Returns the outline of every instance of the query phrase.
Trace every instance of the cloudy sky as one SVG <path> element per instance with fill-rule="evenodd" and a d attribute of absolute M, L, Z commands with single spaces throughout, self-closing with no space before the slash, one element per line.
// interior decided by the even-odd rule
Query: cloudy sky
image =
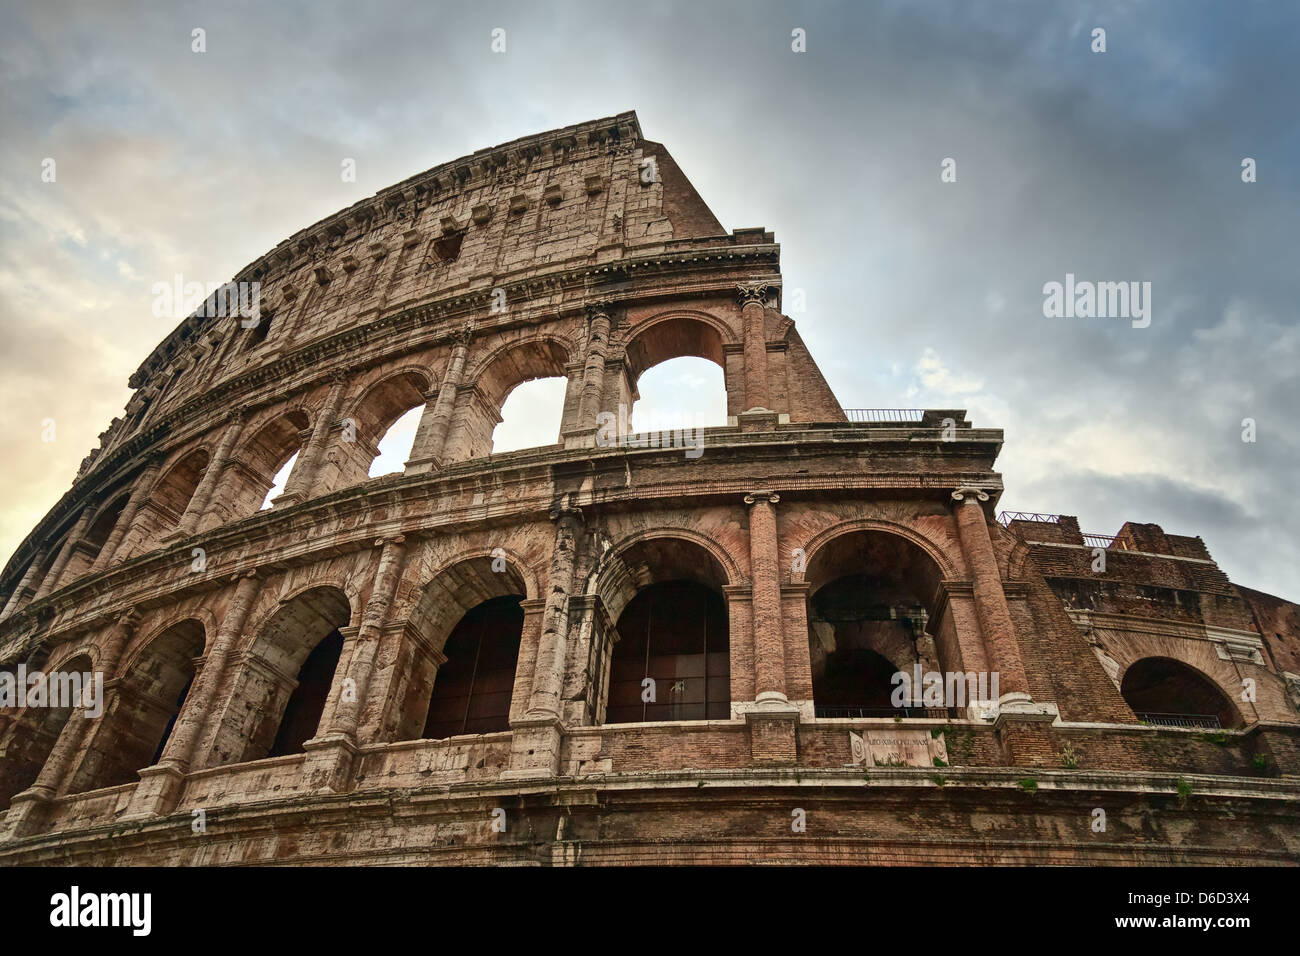
<path fill-rule="evenodd" d="M 128 399 L 127 377 L 175 322 L 152 317 L 151 285 L 177 274 L 222 280 L 300 228 L 427 167 L 522 136 L 635 108 L 647 137 L 665 143 L 726 227 L 767 226 L 782 245 L 786 301 L 803 289 L 802 334 L 845 407 L 965 407 L 976 425 L 1005 428 L 1003 508 L 1077 514 L 1085 531 L 1113 534 L 1126 518 L 1201 537 L 1236 582 L 1300 598 L 1300 512 L 1293 503 L 1300 463 L 1297 202 L 1300 7 L 1292 3 L 658 2 L 155 4 L 103 3 L 82 9 L 44 0 L 0 5 L 0 324 L 0 403 L 9 425 L 0 432 L 0 554 L 6 557 L 70 484 L 79 462 Z M 1043 286 L 1070 273 L 1081 280 L 1151 282 L 1151 325 L 1140 330 L 1124 319 L 1043 317 Z M 685 364 L 642 386 L 704 402 L 709 376 Z M 356 159 L 357 182 L 341 182 L 342 159 Z M 1243 158 L 1255 159 L 1258 182 L 1242 183 Z M 191 51 L 193 29 L 206 30 L 206 53 Z M 506 52 L 491 51 L 492 29 L 505 29 Z M 956 182 L 941 182 L 942 160 L 955 160 Z M 1095 27 L 1106 29 L 1106 52 L 1092 52 Z M 806 52 L 791 50 L 794 29 L 806 30 Z M 42 182 L 44 159 L 55 159 L 56 181 Z M 1255 420 L 1256 442 L 1242 442 L 1245 418 Z M 45 419 L 55 420 L 55 441 L 41 441 Z"/>

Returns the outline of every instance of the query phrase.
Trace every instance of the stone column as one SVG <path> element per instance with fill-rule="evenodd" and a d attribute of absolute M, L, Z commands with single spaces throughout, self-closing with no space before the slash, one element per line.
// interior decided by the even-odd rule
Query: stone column
<path fill-rule="evenodd" d="M 47 553 L 46 549 L 42 548 L 36 551 L 23 576 L 0 613 L 0 621 L 6 619 L 16 610 L 24 595 L 35 588 L 35 579 Z"/>
<path fill-rule="evenodd" d="M 92 510 L 86 507 L 68 535 L 55 561 L 40 583 L 33 598 L 33 603 L 41 600 L 58 587 L 58 581 L 70 559 L 74 549 L 84 534 L 92 518 Z"/>
<path fill-rule="evenodd" d="M 104 569 L 112 562 L 141 505 L 150 495 L 161 467 L 161 460 L 155 458 L 150 460 L 146 467 L 137 478 L 129 499 L 104 545 L 89 572 L 95 573 Z"/>
<path fill-rule="evenodd" d="M 343 735 L 351 739 L 355 738 L 361 714 L 364 709 L 373 672 L 375 656 L 391 604 L 402 573 L 406 549 L 404 535 L 397 535 L 375 541 L 375 546 L 382 549 L 372 588 L 355 639 L 355 647 L 349 659 L 345 678 L 354 681 L 354 699 L 350 700 L 341 695 L 326 734 Z"/>
<path fill-rule="evenodd" d="M 767 368 L 765 319 L 765 304 L 770 288 L 766 282 L 753 282 L 736 286 L 742 308 L 745 386 L 745 410 L 769 409 L 769 394 Z"/>
<path fill-rule="evenodd" d="M 339 664 L 345 675 L 343 681 L 351 681 L 350 694 L 346 683 L 341 684 L 345 692 L 331 693 L 336 703 L 322 718 L 326 729 L 321 735 L 304 743 L 305 759 L 302 772 L 307 790 L 343 792 L 350 789 L 357 751 L 356 736 L 361 714 L 364 709 L 374 669 L 374 664 L 390 605 L 401 576 L 405 553 L 405 538 L 401 534 L 375 541 L 382 549 L 371 592 L 356 632 L 347 639 L 352 647 L 345 649 Z"/>
<path fill-rule="evenodd" d="M 560 701 L 569 613 L 569 598 L 573 588 L 579 535 L 585 519 L 578 508 L 565 505 L 550 514 L 556 525 L 556 531 L 548 582 L 542 632 L 536 661 L 533 686 L 528 714 L 558 716 L 560 712 Z"/>
<path fill-rule="evenodd" d="M 457 393 L 463 374 L 469 346 L 472 336 L 472 327 L 467 325 L 453 336 L 453 347 L 447 369 L 438 388 L 436 400 L 425 405 L 412 447 L 411 456 L 406 469 L 407 473 L 420 473 L 432 470 L 441 464 Z"/>
<path fill-rule="evenodd" d="M 505 778 L 554 775 L 558 771 L 562 739 L 561 697 L 567 646 L 570 596 L 574 588 L 579 538 L 584 522 L 582 512 L 567 501 L 551 513 L 556 530 L 542 618 L 542 630 L 533 667 L 533 680 L 528 708 L 522 717 L 511 721 L 513 736 L 510 769 L 502 773 Z"/>
<path fill-rule="evenodd" d="M 744 503 L 750 506 L 749 525 L 751 568 L 753 583 L 753 623 L 756 684 L 756 700 L 786 700 L 784 643 L 781 615 L 781 596 L 779 574 L 779 559 L 774 505 L 780 500 L 778 495 L 764 491 L 756 491 L 744 497 Z"/>
<path fill-rule="evenodd" d="M 242 411 L 236 410 L 230 414 L 226 428 L 175 531 L 163 538 L 180 538 L 192 535 L 205 512 L 227 463 L 243 429 L 244 417 Z"/>
<path fill-rule="evenodd" d="M 1029 701 L 1030 697 L 1018 641 L 1011 618 L 988 528 L 987 520 L 981 502 L 989 500 L 988 494 L 978 488 L 964 487 L 952 492 L 952 499 L 957 502 L 955 514 L 961 546 L 972 576 L 976 609 L 989 662 L 998 674 L 1001 699 L 1011 701 Z"/>
<path fill-rule="evenodd" d="M 749 527 L 752 587 L 752 623 L 756 698 L 744 710 L 749 730 L 752 763 L 758 765 L 789 765 L 797 762 L 797 727 L 800 714 L 797 706 L 789 701 L 786 692 L 785 653 L 779 573 L 780 562 L 774 505 L 779 501 L 779 495 L 766 491 L 754 491 L 743 499 L 750 506 Z"/>
<path fill-rule="evenodd" d="M 277 507 L 308 500 L 312 495 L 312 489 L 331 430 L 344 402 L 348 378 L 342 371 L 334 371 L 329 378 L 332 386 L 322 406 L 318 411 L 309 436 L 302 446 L 297 460 L 285 486 L 285 490 L 276 500 Z"/>
<path fill-rule="evenodd" d="M 593 303 L 588 306 L 588 328 L 586 351 L 578 413 L 578 428 L 584 431 L 594 431 L 596 427 L 596 417 L 602 401 L 610 330 L 610 318 L 606 311 L 606 303 Z"/>
<path fill-rule="evenodd" d="M 231 653 L 243 632 L 243 625 L 259 593 L 262 584 L 255 571 L 246 571 L 232 576 L 235 588 L 201 670 L 196 676 L 160 761 L 174 764 L 186 771 L 195 761 L 194 749 L 213 710 L 216 693 L 223 679 Z"/>

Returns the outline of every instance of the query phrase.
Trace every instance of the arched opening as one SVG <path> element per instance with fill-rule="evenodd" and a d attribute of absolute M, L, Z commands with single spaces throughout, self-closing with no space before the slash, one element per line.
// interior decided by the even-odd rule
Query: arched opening
<path fill-rule="evenodd" d="M 537 340 L 516 345 L 496 355 L 473 380 L 475 387 L 458 389 L 457 403 L 443 456 L 446 461 L 459 461 L 486 456 L 503 448 L 494 446 L 494 437 L 499 437 L 502 445 L 525 440 L 533 444 L 520 447 L 532 447 L 559 442 L 562 414 L 549 410 L 543 420 L 540 409 L 531 409 L 523 414 L 517 426 L 513 420 L 517 414 L 512 403 L 510 429 L 499 436 L 494 436 L 498 425 L 503 422 L 503 405 L 521 385 L 540 379 L 565 378 L 569 354 L 560 343 L 549 340 Z M 550 403 L 555 386 L 539 386 L 541 398 Z M 539 392 L 522 392 L 524 403 L 538 400 Z"/>
<path fill-rule="evenodd" d="M 682 357 L 668 360 L 647 370 L 637 382 L 637 399 L 632 409 L 630 419 L 631 431 L 640 433 L 688 428 L 719 427 L 727 425 L 727 398 L 723 369 L 709 360 L 691 357 Z"/>
<path fill-rule="evenodd" d="M 129 500 L 129 492 L 124 492 L 101 508 L 82 539 L 88 550 L 87 557 L 93 561 L 107 542 Z"/>
<path fill-rule="evenodd" d="M 271 508 L 277 498 L 284 493 L 287 483 L 299 456 L 299 452 L 295 451 L 284 464 L 279 467 L 272 480 L 271 484 L 258 510 L 266 510 Z"/>
<path fill-rule="evenodd" d="M 306 413 L 298 408 L 279 415 L 264 424 L 238 450 L 220 477 L 224 489 L 229 488 L 231 493 L 214 495 L 211 507 L 219 524 L 247 517 L 266 505 L 281 493 L 310 423 Z"/>
<path fill-rule="evenodd" d="M 951 621 L 935 619 L 936 597 L 942 575 L 937 565 L 922 549 L 901 536 L 879 531 L 861 531 L 844 534 L 821 546 L 806 567 L 808 638 L 815 714 L 822 718 L 889 718 L 901 716 L 958 716 L 973 703 L 996 698 L 990 675 L 975 675 L 974 683 L 961 679 L 947 680 L 944 662 L 960 660 Z"/>
<path fill-rule="evenodd" d="M 725 602 L 720 594 L 693 580 L 680 580 L 651 585 L 637 594 L 619 618 L 617 628 L 620 638 L 613 650 L 606 721 L 612 723 L 657 721 L 726 720 L 730 714 L 729 630 Z"/>
<path fill-rule="evenodd" d="M 177 524 L 187 508 L 209 463 L 209 453 L 204 449 L 196 449 L 179 460 L 157 484 L 149 496 L 150 506 L 162 512 L 172 528 Z"/>
<path fill-rule="evenodd" d="M 616 641 L 608 652 L 608 693 L 603 720 L 608 723 L 726 719 L 731 716 L 730 627 L 728 608 L 723 593 L 728 578 L 717 560 L 702 546 L 684 539 L 661 537 L 638 541 L 609 559 L 597 582 L 597 590 L 614 625 Z"/>
<path fill-rule="evenodd" d="M 1230 699 L 1215 682 L 1195 668 L 1174 659 L 1163 657 L 1152 657 L 1139 660 L 1128 668 L 1121 683 L 1121 694 L 1139 719 L 1152 724 L 1169 726 L 1219 728 L 1237 728 L 1243 725 L 1241 715 Z"/>
<path fill-rule="evenodd" d="M 403 470 L 410 453 L 430 386 L 428 378 L 420 371 L 407 370 L 393 374 L 369 387 L 335 426 L 315 481 L 319 492 L 328 493 L 380 475 Z"/>
<path fill-rule="evenodd" d="M 524 617 L 520 594 L 491 598 L 468 611 L 448 637 L 443 649 L 446 661 L 438 668 L 422 738 L 439 739 L 467 734 L 491 733 L 508 730 L 511 703 Z"/>
<path fill-rule="evenodd" d="M 0 806 L 7 807 L 14 795 L 27 789 L 34 784 L 75 708 L 66 705 L 66 697 L 60 696 L 61 706 L 48 706 L 48 696 L 45 706 L 30 705 L 19 711 L 0 736 Z M 82 687 L 93 674 L 93 664 L 88 656 L 80 655 L 46 674 L 47 687 L 56 683 L 66 687 L 66 679 L 79 674 Z M 18 672 L 16 664 L 4 668 L 0 677 L 15 694 Z"/>
<path fill-rule="evenodd" d="M 346 593 L 329 585 L 312 588 L 282 603 L 258 633 L 234 679 L 235 685 L 212 744 L 210 764 L 253 760 L 302 752 L 302 744 L 316 734 L 334 685 L 334 677 L 344 643 L 340 629 L 347 626 L 352 614 Z M 249 715 L 256 715 L 256 723 L 249 728 Z"/>
<path fill-rule="evenodd" d="M 655 323 L 638 334 L 626 345 L 630 431 L 641 433 L 690 428 L 725 426 L 731 411 L 726 385 L 722 335 L 711 324 L 689 317 L 679 317 Z"/>
<path fill-rule="evenodd" d="M 510 561 L 488 555 L 459 561 L 442 570 L 424 586 L 410 618 L 411 628 L 420 638 L 406 641 L 398 653 L 408 662 L 404 669 L 407 682 L 404 693 L 391 703 L 395 711 L 389 719 L 396 729 L 396 739 L 437 739 L 464 734 L 487 733 L 507 730 L 514 699 L 516 672 L 525 616 L 521 604 L 528 592 L 522 575 Z"/>
<path fill-rule="evenodd" d="M 402 414 L 387 430 L 377 444 L 378 452 L 368 468 L 368 477 L 372 478 L 403 471 L 410 457 L 415 437 L 425 406 L 421 405 Z"/>
<path fill-rule="evenodd" d="M 107 711 L 92 732 L 83 761 L 76 771 L 68 792 L 74 793 L 131 783 L 138 779 L 138 771 L 157 762 L 174 725 L 194 676 L 194 661 L 204 652 L 205 634 L 202 622 L 190 619 L 175 624 L 152 640 L 130 664 Z"/>
<path fill-rule="evenodd" d="M 76 580 L 91 569 L 109 538 L 129 499 L 129 492 L 123 492 L 100 507 L 83 534 L 71 550 L 58 582 L 60 586 Z"/>
<path fill-rule="evenodd" d="M 501 419 L 493 431 L 491 452 L 495 454 L 553 444 L 557 439 L 564 408 L 567 380 L 561 377 L 546 377 L 522 383 L 512 390 L 501 407 Z"/>
<path fill-rule="evenodd" d="M 335 671 L 342 653 L 343 635 L 335 628 L 311 650 L 297 674 L 297 685 L 290 696 L 268 755 L 274 757 L 303 752 L 303 744 L 315 735 L 328 698 Z"/>

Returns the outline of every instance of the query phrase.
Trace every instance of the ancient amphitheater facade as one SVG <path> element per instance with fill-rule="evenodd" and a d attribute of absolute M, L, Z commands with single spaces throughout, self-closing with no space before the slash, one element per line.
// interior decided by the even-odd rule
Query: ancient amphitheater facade
<path fill-rule="evenodd" d="M 630 113 L 512 142 L 420 174 L 292 236 L 234 277 L 261 290 L 258 321 L 196 312 L 162 341 L 131 380 L 136 392 L 66 494 L 19 548 L 1 578 L 0 663 L 9 674 L 102 675 L 101 713 L 40 699 L 0 711 L 0 863 L 258 863 L 1268 863 L 1300 860 L 1300 633 L 1296 605 L 1231 584 L 1199 540 L 1136 523 L 1098 541 L 1067 516 L 998 516 L 1000 430 L 972 425 L 961 410 L 844 410 L 783 309 L 778 245 L 764 229 L 725 231 L 663 146 L 645 139 Z M 715 361 L 725 375 L 728 423 L 699 434 L 627 435 L 622 428 L 645 370 L 680 355 Z M 504 400 L 519 383 L 558 375 L 568 383 L 553 445 L 493 455 L 492 438 Z M 369 479 L 379 439 L 403 412 L 424 407 L 404 472 Z M 944 694 L 893 699 L 898 674 L 946 678 Z M 274 474 L 297 454 L 284 494 L 262 508 Z"/>

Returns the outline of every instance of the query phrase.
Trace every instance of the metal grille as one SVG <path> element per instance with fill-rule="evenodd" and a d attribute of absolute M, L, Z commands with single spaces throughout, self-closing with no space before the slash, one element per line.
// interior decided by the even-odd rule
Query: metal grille
<path fill-rule="evenodd" d="M 855 408 L 844 409 L 850 423 L 879 423 L 883 422 L 916 423 L 921 422 L 924 416 L 924 409 L 880 408 L 869 409 Z"/>
<path fill-rule="evenodd" d="M 998 520 L 1004 527 L 1008 526 L 1014 521 L 1022 521 L 1059 524 L 1060 514 L 1055 514 L 1003 511 L 998 513 Z"/>
<path fill-rule="evenodd" d="M 1136 713 L 1137 717 L 1146 723 L 1161 726 L 1207 729 L 1221 729 L 1221 723 L 1218 717 L 1214 715 L 1182 714 Z"/>
<path fill-rule="evenodd" d="M 905 717 L 923 717 L 927 716 L 925 708 L 910 707 L 895 708 L 862 707 L 842 706 L 830 706 L 816 705 L 814 709 L 816 718 L 882 718 Z"/>

